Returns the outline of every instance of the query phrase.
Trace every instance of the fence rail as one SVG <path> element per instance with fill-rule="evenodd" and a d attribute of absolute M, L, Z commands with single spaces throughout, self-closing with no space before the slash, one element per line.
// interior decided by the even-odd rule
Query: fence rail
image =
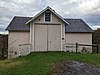
<path fill-rule="evenodd" d="M 97 51 L 95 53 L 100 54 L 99 53 L 99 49 L 100 45 L 98 44 L 91 44 L 93 45 L 85 44 L 81 44 L 76 42 L 75 44 L 69 43 L 67 43 L 65 47 L 66 47 L 66 51 L 73 52 L 77 52 L 75 53 L 79 52 L 92 53 L 94 53 L 94 51 Z M 95 47 L 95 48 L 94 49 L 94 47 Z"/>
<path fill-rule="evenodd" d="M 20 44 L 19 47 L 19 56 L 24 56 L 30 54 L 31 46 L 31 44 Z"/>

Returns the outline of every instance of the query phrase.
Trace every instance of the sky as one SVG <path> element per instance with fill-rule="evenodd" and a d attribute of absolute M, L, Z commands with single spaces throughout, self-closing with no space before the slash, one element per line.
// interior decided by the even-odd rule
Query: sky
<path fill-rule="evenodd" d="M 83 19 L 91 28 L 95 30 L 95 29 L 100 28 L 100 0 L 0 0 L 0 32 L 4 33 L 5 29 L 9 24 L 13 18 L 15 16 L 19 16 L 32 17 L 42 10 L 47 6 L 49 6 L 53 9 L 60 15 L 65 18 Z"/>

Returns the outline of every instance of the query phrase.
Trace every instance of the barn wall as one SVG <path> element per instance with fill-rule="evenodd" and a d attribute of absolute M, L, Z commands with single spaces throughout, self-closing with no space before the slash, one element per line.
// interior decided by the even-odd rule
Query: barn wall
<path fill-rule="evenodd" d="M 25 44 L 29 43 L 30 36 L 29 32 L 9 32 L 8 41 L 8 58 L 14 58 L 19 56 L 19 44 Z"/>
<path fill-rule="evenodd" d="M 77 42 L 83 44 L 92 44 L 92 33 L 67 33 L 65 34 L 66 38 L 66 43 L 76 43 Z"/>
<path fill-rule="evenodd" d="M 80 44 L 92 45 L 92 33 L 67 33 L 65 34 L 66 38 L 66 43 L 72 44 L 76 44 L 76 42 Z M 90 47 L 89 47 L 89 48 L 93 49 Z"/>
<path fill-rule="evenodd" d="M 35 23 L 42 23 L 43 24 L 43 23 L 49 23 L 49 24 L 61 24 L 61 44 L 62 46 L 61 46 L 61 50 L 63 51 L 64 50 L 64 43 L 65 43 L 65 40 L 62 40 L 62 38 L 65 38 L 65 25 L 64 22 L 60 19 L 56 15 L 52 13 L 52 21 L 51 22 L 44 22 L 44 13 L 42 14 L 34 20 L 33 22 L 31 22 L 31 26 L 30 26 L 32 31 L 30 32 L 31 33 L 31 37 L 32 37 L 31 40 L 32 41 L 32 47 L 34 47 L 34 25 L 35 25 Z M 34 51 L 34 48 L 32 48 L 32 51 Z M 32 24 L 34 24 L 32 25 Z M 33 38 L 33 39 L 32 39 Z"/>

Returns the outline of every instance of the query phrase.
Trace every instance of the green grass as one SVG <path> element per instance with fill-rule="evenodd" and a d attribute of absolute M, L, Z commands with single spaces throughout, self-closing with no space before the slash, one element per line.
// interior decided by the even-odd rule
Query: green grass
<path fill-rule="evenodd" d="M 94 54 L 81 54 L 79 53 L 75 54 L 77 53 L 73 53 L 57 52 L 49 52 L 45 53 L 33 53 L 29 55 L 24 57 L 20 57 L 15 59 L 7 60 L 0 61 L 0 75 L 47 75 L 51 72 L 53 67 L 54 67 L 53 65 L 57 62 L 63 61 L 66 60 L 76 60 L 84 62 L 91 64 L 94 64 L 100 66 L 100 55 Z"/>

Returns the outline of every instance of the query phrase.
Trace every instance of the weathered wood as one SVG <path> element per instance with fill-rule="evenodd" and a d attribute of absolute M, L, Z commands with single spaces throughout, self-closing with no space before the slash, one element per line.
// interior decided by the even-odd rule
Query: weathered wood
<path fill-rule="evenodd" d="M 99 54 L 99 46 L 100 46 L 100 44 L 92 44 L 92 45 L 89 45 L 89 44 L 80 44 L 76 42 L 75 44 L 71 44 L 69 43 L 68 45 L 64 46 L 68 48 L 72 48 L 73 46 L 68 46 L 68 45 L 75 45 L 75 47 L 76 49 L 75 49 L 76 51 L 75 52 L 77 53 L 77 52 L 80 52 L 78 51 L 78 47 L 82 46 L 84 47 L 87 46 L 86 48 L 89 47 L 91 48 L 92 47 L 92 49 L 94 49 L 94 50 L 92 50 L 92 53 L 93 53 L 93 51 L 96 51 L 95 53 Z M 93 47 L 95 47 L 95 49 Z M 96 49 L 96 50 L 95 50 Z"/>
<path fill-rule="evenodd" d="M 91 45 L 81 44 L 77 44 L 80 46 L 90 46 L 97 47 L 97 45 Z"/>

